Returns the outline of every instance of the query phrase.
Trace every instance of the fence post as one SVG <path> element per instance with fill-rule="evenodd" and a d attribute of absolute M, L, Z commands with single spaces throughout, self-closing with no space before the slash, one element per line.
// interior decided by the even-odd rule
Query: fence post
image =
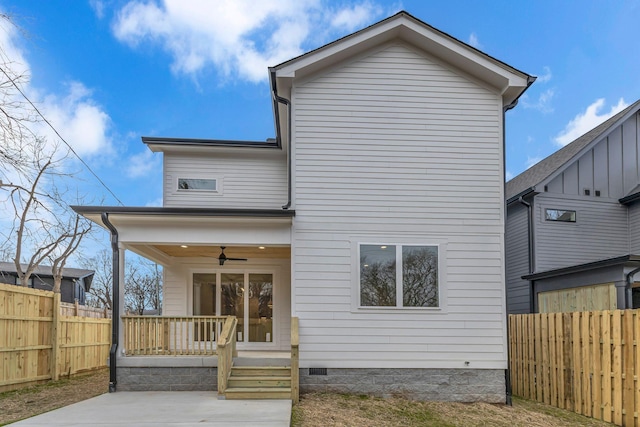
<path fill-rule="evenodd" d="M 58 366 L 59 346 L 60 312 L 61 309 L 60 304 L 60 293 L 53 293 L 53 313 L 52 320 L 51 341 L 52 345 L 50 365 L 51 379 L 56 382 L 59 378 Z"/>

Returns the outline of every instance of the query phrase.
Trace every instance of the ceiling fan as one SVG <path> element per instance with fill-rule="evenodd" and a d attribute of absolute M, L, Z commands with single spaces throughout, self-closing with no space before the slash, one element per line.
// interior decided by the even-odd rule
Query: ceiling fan
<path fill-rule="evenodd" d="M 221 246 L 221 253 L 218 258 L 220 267 L 221 266 L 223 266 L 226 261 L 248 261 L 248 259 L 246 258 L 237 258 L 227 257 L 224 252 L 225 246 Z"/>

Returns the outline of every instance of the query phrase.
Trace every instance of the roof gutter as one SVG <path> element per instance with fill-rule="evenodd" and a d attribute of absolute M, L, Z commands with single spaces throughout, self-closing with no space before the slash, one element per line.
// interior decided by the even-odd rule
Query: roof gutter
<path fill-rule="evenodd" d="M 112 278 L 113 282 L 112 303 L 112 341 L 109 358 L 110 366 L 110 373 L 109 392 L 116 392 L 117 378 L 116 371 L 117 367 L 116 363 L 119 340 L 119 323 L 120 319 L 119 314 L 120 287 L 119 262 L 118 232 L 114 225 L 109 220 L 107 212 L 102 212 L 101 217 L 102 221 L 111 233 L 112 259 Z"/>
<path fill-rule="evenodd" d="M 282 206 L 283 211 L 291 208 L 292 200 L 292 145 L 291 141 L 292 137 L 292 122 L 291 124 L 292 114 L 291 101 L 278 95 L 277 91 L 276 72 L 275 68 L 271 67 L 269 69 L 272 92 L 272 96 L 276 129 L 276 139 L 278 147 L 282 147 L 282 137 L 280 125 L 280 117 L 278 108 L 278 104 L 284 104 L 287 108 L 287 132 L 288 137 L 287 146 L 287 177 L 288 199 L 286 204 Z"/>
<path fill-rule="evenodd" d="M 505 112 L 514 108 L 518 103 L 519 98 L 523 95 L 526 90 L 536 81 L 537 77 L 533 76 L 527 75 L 527 85 L 524 90 L 522 90 L 518 96 L 509 104 L 503 107 L 503 112 Z"/>

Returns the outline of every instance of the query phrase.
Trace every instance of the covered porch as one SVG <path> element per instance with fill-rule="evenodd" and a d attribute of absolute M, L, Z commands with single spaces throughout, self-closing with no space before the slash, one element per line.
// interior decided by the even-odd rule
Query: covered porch
<path fill-rule="evenodd" d="M 285 210 L 250 210 L 183 208 L 75 207 L 76 211 L 110 231 L 114 263 L 114 317 L 113 346 L 110 354 L 112 390 L 217 390 L 220 396 L 231 398 L 228 389 L 246 388 L 239 385 L 273 385 L 283 389 L 276 396 L 281 399 L 284 391 L 290 396 L 297 396 L 297 367 L 297 347 L 293 350 L 294 325 L 291 316 L 291 225 L 294 212 Z M 161 316 L 135 316 L 124 313 L 125 249 L 163 266 L 163 310 Z M 276 381 L 266 381 L 265 376 L 277 376 Z M 262 368 L 252 370 L 241 366 Z"/>

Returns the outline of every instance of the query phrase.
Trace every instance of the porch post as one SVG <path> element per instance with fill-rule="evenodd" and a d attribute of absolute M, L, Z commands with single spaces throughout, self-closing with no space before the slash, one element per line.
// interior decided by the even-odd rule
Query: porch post
<path fill-rule="evenodd" d="M 125 249 L 123 244 L 119 243 L 119 268 L 118 273 L 120 286 L 119 299 L 119 312 L 117 316 L 117 320 L 119 323 L 119 352 L 118 357 L 122 357 L 124 354 L 124 343 L 125 345 L 124 336 L 124 327 L 123 322 L 121 317 L 125 312 L 125 299 L 124 295 L 125 285 Z M 115 317 L 112 321 L 116 321 Z"/>

